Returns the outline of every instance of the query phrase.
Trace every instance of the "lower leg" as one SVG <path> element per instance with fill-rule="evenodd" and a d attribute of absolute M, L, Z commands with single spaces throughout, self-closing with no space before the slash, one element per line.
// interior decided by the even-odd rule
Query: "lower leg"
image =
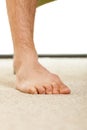
<path fill-rule="evenodd" d="M 26 57 L 26 61 L 29 55 L 26 54 L 30 52 L 30 51 L 32 52 L 32 56 L 34 56 L 34 60 L 35 60 L 35 56 L 37 60 L 37 55 L 36 53 L 34 44 L 33 39 L 33 31 L 34 21 L 35 9 L 37 4 L 37 0 L 31 1 L 33 0 L 25 0 L 27 1 L 21 0 L 7 0 L 7 7 L 9 19 L 10 24 L 11 28 L 12 35 L 14 46 L 14 60 L 16 69 L 18 68 L 18 64 L 17 66 L 16 63 L 21 62 L 23 59 L 23 55 L 25 60 Z M 32 58 L 33 60 L 33 57 Z"/>
<path fill-rule="evenodd" d="M 37 0 L 7 0 L 7 6 L 9 19 L 11 28 L 13 41 L 14 45 L 14 65 L 16 72 L 17 83 L 16 84 L 17 89 L 18 89 L 23 92 L 28 93 L 35 94 L 33 93 L 45 94 L 43 93 L 50 94 L 59 94 L 57 93 L 65 94 L 69 94 L 70 92 L 69 88 L 65 85 L 63 83 L 57 75 L 51 73 L 46 69 L 38 62 L 38 57 L 35 48 L 33 40 L 33 33 L 34 21 L 35 11 L 37 3 Z"/>

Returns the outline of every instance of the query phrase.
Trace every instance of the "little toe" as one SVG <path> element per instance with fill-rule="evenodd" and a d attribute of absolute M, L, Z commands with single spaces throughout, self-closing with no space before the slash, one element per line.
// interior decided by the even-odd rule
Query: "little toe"
<path fill-rule="evenodd" d="M 35 88 L 37 89 L 39 95 L 40 94 L 45 94 L 45 88 L 41 86 L 36 86 Z"/>
<path fill-rule="evenodd" d="M 24 93 L 33 94 L 37 94 L 37 90 L 33 87 L 26 87 L 25 85 L 22 85 L 18 87 L 17 85 L 16 89 Z"/>
<path fill-rule="evenodd" d="M 32 94 L 37 94 L 37 92 L 36 88 L 32 87 L 29 87 L 27 91 L 27 93 Z"/>

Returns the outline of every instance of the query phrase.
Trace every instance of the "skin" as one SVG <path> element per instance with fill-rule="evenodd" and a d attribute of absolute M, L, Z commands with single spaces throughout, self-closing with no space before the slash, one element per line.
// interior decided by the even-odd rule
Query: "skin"
<path fill-rule="evenodd" d="M 16 74 L 16 89 L 17 89 L 22 92 L 32 94 L 70 94 L 71 91 L 70 90 L 61 80 L 58 75 L 54 74 L 50 72 L 45 68 L 38 62 L 38 58 L 37 53 L 35 48 L 33 39 L 34 23 L 35 12 L 37 4 L 37 0 L 6 0 L 7 5 L 7 9 L 12 36 L 13 40 L 14 52 L 14 67 Z"/>

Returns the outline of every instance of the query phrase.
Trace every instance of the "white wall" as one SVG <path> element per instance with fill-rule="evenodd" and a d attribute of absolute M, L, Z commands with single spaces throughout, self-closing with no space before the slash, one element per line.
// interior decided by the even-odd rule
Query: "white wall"
<path fill-rule="evenodd" d="M 85 0 L 60 0 L 53 2 L 40 7 L 37 9 L 35 25 L 35 35 L 34 37 L 37 50 L 39 54 L 87 54 L 87 1 Z M 9 27 L 8 20 L 6 12 L 5 0 L 1 0 L 3 1 L 0 1 L 0 54 L 13 54 L 13 49 L 10 31 Z"/>
<path fill-rule="evenodd" d="M 9 26 L 8 19 L 7 15 L 5 1 L 7 0 L 0 0 L 0 54 L 12 54 L 13 53 L 13 49 L 11 37 L 10 30 Z"/>

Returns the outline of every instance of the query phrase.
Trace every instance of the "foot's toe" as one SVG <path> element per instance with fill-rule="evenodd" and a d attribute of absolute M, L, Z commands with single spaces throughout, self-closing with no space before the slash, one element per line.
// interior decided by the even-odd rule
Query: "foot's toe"
<path fill-rule="evenodd" d="M 62 94 L 70 94 L 71 92 L 71 91 L 61 80 L 58 76 L 54 74 L 53 77 L 54 75 L 54 79 L 58 85 L 56 88 L 54 86 L 54 92 L 57 87 L 58 87 L 59 93 Z M 55 86 L 57 85 L 52 85 Z"/>
<path fill-rule="evenodd" d="M 34 86 L 30 87 L 31 86 L 26 87 L 25 85 L 19 85 L 21 86 L 17 86 L 16 89 L 22 92 L 32 94 L 37 94 L 37 92 L 36 88 L 32 87 Z"/>
<path fill-rule="evenodd" d="M 37 89 L 39 95 L 40 94 L 45 94 L 45 88 L 41 86 L 37 85 L 39 86 L 34 87 Z"/>
<path fill-rule="evenodd" d="M 38 93 L 36 89 L 37 88 L 31 87 L 29 87 L 27 91 L 27 93 L 32 94 L 37 94 Z"/>
<path fill-rule="evenodd" d="M 55 82 L 52 83 L 53 90 L 53 94 L 59 94 L 59 85 Z"/>
<path fill-rule="evenodd" d="M 71 90 L 65 85 L 61 85 L 60 90 L 60 94 L 70 94 L 71 92 Z"/>
<path fill-rule="evenodd" d="M 52 87 L 49 83 L 48 85 L 45 85 L 44 87 L 46 90 L 46 94 L 52 94 Z"/>

